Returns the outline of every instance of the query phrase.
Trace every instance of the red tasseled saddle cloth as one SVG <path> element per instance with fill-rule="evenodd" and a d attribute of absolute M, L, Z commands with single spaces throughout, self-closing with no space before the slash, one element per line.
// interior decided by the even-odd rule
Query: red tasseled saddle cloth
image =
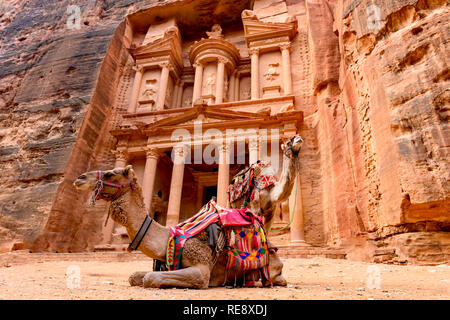
<path fill-rule="evenodd" d="M 229 200 L 231 204 L 242 198 L 248 198 L 253 199 L 254 197 L 255 187 L 258 191 L 264 189 L 272 185 L 279 180 L 273 175 L 263 175 L 262 170 L 267 167 L 270 167 L 270 163 L 265 161 L 257 161 L 257 162 L 246 168 L 237 173 L 232 180 L 229 186 L 227 191 L 229 196 Z"/>

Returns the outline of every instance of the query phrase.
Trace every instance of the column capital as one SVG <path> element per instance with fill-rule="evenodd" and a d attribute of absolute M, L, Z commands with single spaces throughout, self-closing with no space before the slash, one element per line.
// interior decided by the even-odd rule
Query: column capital
<path fill-rule="evenodd" d="M 249 48 L 248 51 L 250 54 L 251 55 L 255 55 L 253 54 L 259 55 L 259 53 L 260 49 L 258 48 Z"/>
<path fill-rule="evenodd" d="M 217 147 L 220 155 L 224 155 L 229 156 L 231 150 L 231 146 L 225 141 L 222 143 L 217 144 Z"/>
<path fill-rule="evenodd" d="M 127 161 L 129 156 L 128 152 L 126 148 L 119 148 L 121 149 L 111 150 L 111 153 L 115 155 L 116 160 L 121 160 L 126 162 Z"/>
<path fill-rule="evenodd" d="M 285 50 L 289 50 L 291 46 L 291 44 L 287 42 L 283 43 L 282 42 L 279 46 L 282 51 Z"/>
<path fill-rule="evenodd" d="M 216 59 L 218 59 L 218 63 L 221 63 L 226 64 L 228 61 L 229 60 L 223 57 L 220 56 Z"/>
<path fill-rule="evenodd" d="M 203 63 L 199 61 L 195 61 L 193 64 L 194 69 L 195 68 L 199 67 L 203 67 Z"/>
<path fill-rule="evenodd" d="M 170 62 L 166 61 L 159 63 L 159 67 L 162 68 L 166 68 L 170 70 L 174 69 L 173 68 L 172 64 Z"/>
<path fill-rule="evenodd" d="M 180 145 L 178 145 L 173 147 L 172 160 L 174 163 L 175 164 L 180 164 L 184 163 L 185 159 L 185 157 L 187 153 L 185 149 L 187 147 Z"/>
<path fill-rule="evenodd" d="M 156 148 L 148 147 L 147 147 L 145 151 L 146 153 L 146 158 L 149 159 L 156 159 L 156 160 L 161 156 Z"/>
<path fill-rule="evenodd" d="M 145 68 L 141 65 L 136 65 L 131 68 L 134 70 L 134 71 L 142 73 L 144 69 Z"/>

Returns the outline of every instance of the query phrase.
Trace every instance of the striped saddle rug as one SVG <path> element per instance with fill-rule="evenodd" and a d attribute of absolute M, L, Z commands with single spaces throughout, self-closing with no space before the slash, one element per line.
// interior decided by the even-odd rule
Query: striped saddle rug
<path fill-rule="evenodd" d="M 228 276 L 230 270 L 234 270 L 233 275 L 244 274 L 248 271 L 259 270 L 259 275 L 261 279 L 270 282 L 269 265 L 269 257 L 268 244 L 264 224 L 261 218 L 251 212 L 248 208 L 238 209 L 217 209 L 215 202 L 212 200 L 205 204 L 199 212 L 189 219 L 171 228 L 170 234 L 167 247 L 166 262 L 167 270 L 177 270 L 181 268 L 181 260 L 184 246 L 187 240 L 205 229 L 212 224 L 216 223 L 225 237 L 224 246 L 226 257 L 226 272 L 225 283 L 229 281 Z M 236 277 L 234 281 L 236 284 Z"/>
<path fill-rule="evenodd" d="M 229 197 L 230 204 L 237 201 L 242 198 L 248 198 L 253 199 L 255 190 L 261 190 L 266 188 L 272 185 L 279 180 L 273 175 L 263 175 L 262 172 L 264 168 L 270 167 L 270 162 L 257 160 L 257 162 L 246 168 L 237 173 L 233 178 L 227 190 Z"/>

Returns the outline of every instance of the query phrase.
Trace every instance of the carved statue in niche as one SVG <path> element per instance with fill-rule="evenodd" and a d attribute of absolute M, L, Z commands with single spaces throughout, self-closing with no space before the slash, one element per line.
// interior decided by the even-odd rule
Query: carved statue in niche
<path fill-rule="evenodd" d="M 214 74 L 210 74 L 206 79 L 205 83 L 203 86 L 204 90 L 206 93 L 207 94 L 214 94 L 215 92 L 215 76 Z"/>
<path fill-rule="evenodd" d="M 207 36 L 208 34 L 209 39 L 223 39 L 222 29 L 220 25 L 218 24 L 214 24 L 210 32 L 206 32 Z"/>
<path fill-rule="evenodd" d="M 279 75 L 277 68 L 279 65 L 279 63 L 272 63 L 268 65 L 270 66 L 269 67 L 266 72 L 265 74 L 264 72 L 264 78 L 268 81 L 272 81 L 276 79 Z"/>
<path fill-rule="evenodd" d="M 192 105 L 192 98 L 186 98 L 183 102 L 182 107 L 191 107 Z"/>
<path fill-rule="evenodd" d="M 242 89 L 242 99 L 245 100 L 249 100 L 251 97 L 251 89 L 247 87 Z"/>
<path fill-rule="evenodd" d="M 157 80 L 155 79 L 147 79 L 145 83 L 145 87 L 141 97 L 139 101 L 143 103 L 150 103 L 152 108 L 153 108 L 156 100 L 157 90 L 158 90 L 155 84 L 156 84 Z"/>

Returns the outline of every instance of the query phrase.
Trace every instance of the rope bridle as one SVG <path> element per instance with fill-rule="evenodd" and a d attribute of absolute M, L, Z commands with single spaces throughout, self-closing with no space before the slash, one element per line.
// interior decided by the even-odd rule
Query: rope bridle
<path fill-rule="evenodd" d="M 103 173 L 100 169 L 98 172 L 98 176 L 96 185 L 94 189 L 94 193 L 91 199 L 91 204 L 94 205 L 97 200 L 108 200 L 113 201 L 117 199 L 127 191 L 129 191 L 124 189 L 130 188 L 132 190 L 136 190 L 136 183 L 132 181 L 128 183 L 124 184 L 118 184 L 106 181 L 103 180 Z M 114 194 L 102 193 L 105 186 L 113 187 L 118 189 Z"/>
<path fill-rule="evenodd" d="M 136 183 L 132 181 L 128 183 L 122 184 L 118 184 L 106 181 L 103 180 L 103 173 L 100 169 L 98 172 L 98 176 L 96 185 L 94 189 L 94 193 L 91 199 L 91 204 L 95 206 L 95 202 L 102 199 L 111 201 L 111 205 L 116 204 L 115 200 L 119 199 L 123 195 L 129 190 L 136 190 L 137 188 Z M 144 221 L 139 230 L 134 238 L 130 243 L 127 249 L 128 253 L 129 252 L 136 250 L 139 246 L 142 240 L 146 234 L 153 220 L 153 219 L 147 215 Z M 105 186 L 117 188 L 117 191 L 113 194 L 101 193 Z M 106 217 L 105 227 L 107 223 L 111 212 L 111 206 Z"/>

